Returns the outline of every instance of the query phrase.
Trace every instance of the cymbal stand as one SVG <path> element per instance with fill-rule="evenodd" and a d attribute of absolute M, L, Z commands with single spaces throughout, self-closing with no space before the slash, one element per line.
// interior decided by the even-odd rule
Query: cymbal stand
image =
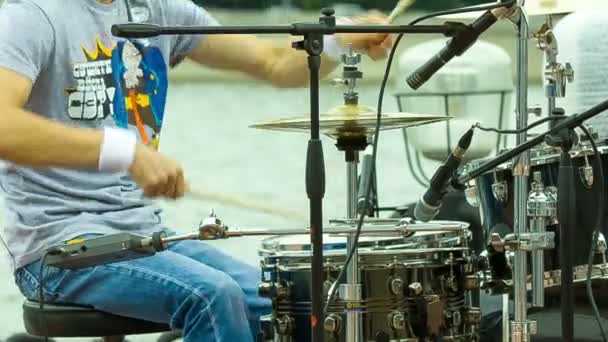
<path fill-rule="evenodd" d="M 530 335 L 535 333 L 536 327 L 534 322 L 527 321 L 527 251 L 517 248 L 514 252 L 513 278 L 515 318 L 511 323 L 511 342 L 530 342 Z M 518 29 L 518 41 L 517 48 L 518 54 L 517 63 L 518 67 L 517 88 L 517 108 L 516 129 L 522 129 L 528 127 L 528 52 L 529 24 L 527 15 L 524 8 L 525 0 L 518 0 L 514 19 Z M 514 180 L 514 233 L 518 239 L 527 233 L 527 207 L 529 164 L 529 151 L 524 151 L 517 159 L 513 170 Z M 527 132 L 517 134 L 516 141 L 517 146 L 527 141 Z M 509 320 L 509 317 L 503 317 L 503 320 Z"/>
<path fill-rule="evenodd" d="M 574 77 L 574 71 L 569 63 L 563 65 L 556 60 L 559 53 L 557 40 L 552 30 L 552 15 L 546 15 L 546 21 L 535 35 L 538 48 L 545 53 L 546 63 L 544 73 L 546 79 L 545 88 L 545 95 L 548 99 L 547 116 L 564 115 L 564 111 L 556 107 L 556 98 L 565 96 L 567 83 L 572 82 Z M 528 213 L 530 217 L 531 231 L 535 233 L 545 233 L 547 225 L 555 223 L 557 218 L 556 201 L 557 188 L 543 190 L 542 180 L 539 175 L 535 175 L 535 179 L 528 204 Z M 532 252 L 532 306 L 544 308 L 544 252 L 542 249 Z M 555 127 L 555 120 L 549 124 L 551 128 Z"/>
<path fill-rule="evenodd" d="M 354 233 L 347 236 L 347 250 L 353 253 L 352 260 L 348 266 L 346 283 L 340 285 L 339 292 L 340 298 L 345 302 L 346 322 L 346 341 L 353 342 L 362 342 L 362 324 L 361 309 L 362 291 L 358 263 L 358 251 L 356 250 Z M 340 151 L 344 151 L 347 168 L 347 219 L 356 219 L 358 212 L 358 171 L 359 153 L 367 147 L 368 141 L 366 136 L 344 137 L 339 137 L 336 145 Z M 361 62 L 361 55 L 353 53 L 352 45 L 348 54 L 342 56 L 343 68 L 343 79 L 339 82 L 347 86 L 347 90 L 344 94 L 344 105 L 358 106 L 358 94 L 355 90 L 357 79 L 361 79 L 363 75 L 356 66 Z"/>

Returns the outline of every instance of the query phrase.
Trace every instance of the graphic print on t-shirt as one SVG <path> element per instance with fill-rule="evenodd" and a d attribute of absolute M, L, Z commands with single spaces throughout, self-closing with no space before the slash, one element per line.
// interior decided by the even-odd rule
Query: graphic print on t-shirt
<path fill-rule="evenodd" d="M 75 87 L 66 89 L 68 100 L 67 112 L 69 117 L 74 120 L 102 120 L 112 115 L 118 127 L 135 129 L 141 143 L 158 148 L 167 92 L 167 67 L 161 52 L 156 46 L 144 46 L 136 42 L 122 41 L 115 45 L 105 46 L 98 36 L 95 41 L 95 49 L 91 51 L 83 45 L 82 49 L 86 62 L 73 63 L 73 75 Z"/>
<path fill-rule="evenodd" d="M 121 41 L 113 52 L 112 63 L 113 73 L 117 89 L 114 102 L 114 117 L 117 125 L 122 127 L 135 126 L 142 143 L 158 148 L 166 99 L 167 83 L 167 69 L 166 64 L 159 49 L 153 46 L 145 47 L 137 42 L 127 41 Z"/>
<path fill-rule="evenodd" d="M 112 74 L 112 70 L 111 59 L 114 46 L 105 46 L 97 36 L 94 45 L 92 52 L 83 45 L 82 50 L 86 61 L 73 64 L 72 72 L 76 87 L 67 89 L 68 105 L 67 111 L 70 118 L 74 120 L 92 120 L 103 119 L 112 114 L 113 109 L 112 105 L 115 92 L 114 80 Z"/>

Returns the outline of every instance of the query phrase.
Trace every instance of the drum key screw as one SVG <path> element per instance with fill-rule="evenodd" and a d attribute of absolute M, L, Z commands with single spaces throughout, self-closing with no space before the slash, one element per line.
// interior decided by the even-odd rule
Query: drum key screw
<path fill-rule="evenodd" d="M 501 203 L 506 203 L 508 199 L 508 190 L 507 183 L 504 181 L 500 181 L 499 183 L 496 173 L 494 173 L 494 183 L 491 188 L 495 199 Z"/>
<path fill-rule="evenodd" d="M 291 294 L 290 289 L 291 286 L 289 284 L 280 282 L 276 283 L 264 282 L 258 285 L 258 293 L 261 297 L 275 299 L 284 299 L 289 298 Z"/>
<path fill-rule="evenodd" d="M 390 281 L 389 285 L 390 291 L 393 295 L 398 296 L 402 296 L 404 291 L 404 282 L 402 278 L 398 277 L 393 277 Z"/>
<path fill-rule="evenodd" d="M 479 207 L 479 191 L 477 185 L 473 182 L 469 182 L 466 186 L 464 191 L 465 193 L 465 197 L 469 205 L 473 207 Z"/>
<path fill-rule="evenodd" d="M 324 324 L 324 328 L 327 332 L 331 333 L 335 333 L 339 331 L 341 327 L 341 318 L 338 316 L 334 314 L 330 314 L 325 320 Z"/>
<path fill-rule="evenodd" d="M 423 291 L 422 285 L 418 282 L 415 282 L 409 285 L 410 295 L 414 296 L 418 296 L 422 295 Z"/>

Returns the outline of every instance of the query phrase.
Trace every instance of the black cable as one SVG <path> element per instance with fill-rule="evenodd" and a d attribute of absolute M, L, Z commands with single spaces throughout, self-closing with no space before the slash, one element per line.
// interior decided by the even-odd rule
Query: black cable
<path fill-rule="evenodd" d="M 549 116 L 551 117 L 546 117 L 535 122 L 531 124 L 524 128 L 517 130 L 518 129 L 512 130 L 504 130 L 493 128 L 482 127 L 479 123 L 476 123 L 474 127 L 483 131 L 499 133 L 500 134 L 520 134 L 525 132 L 531 129 L 541 125 L 549 121 L 555 121 L 567 118 L 566 117 L 560 116 Z"/>
<path fill-rule="evenodd" d="M 399 34 L 393 45 L 388 58 L 384 76 L 382 82 L 379 95 L 377 113 L 377 119 L 373 142 L 372 163 L 370 169 L 370 179 L 375 176 L 375 169 L 378 143 L 381 125 L 383 100 L 386 87 L 390 74 L 393 59 L 399 44 L 405 34 Z M 351 250 L 348 251 L 348 255 L 336 281 L 330 290 L 326 304 L 324 308 L 324 317 L 327 313 L 328 309 L 335 297 L 337 285 L 341 282 L 345 275 L 353 256 L 354 252 L 358 247 L 359 239 L 364 220 L 367 212 L 367 208 L 371 193 L 371 181 L 365 190 L 365 199 L 358 223 Z M 490 10 L 503 7 L 509 7 L 515 4 L 516 0 L 512 0 L 507 2 L 481 6 L 473 6 L 450 10 L 431 13 L 413 20 L 409 25 L 415 25 L 425 20 L 439 16 L 462 13 L 473 12 L 483 10 Z"/>
<path fill-rule="evenodd" d="M 595 301 L 592 289 L 592 273 L 595 249 L 597 244 L 597 241 L 603 225 L 604 211 L 604 177 L 602 159 L 593 137 L 587 127 L 583 125 L 578 126 L 581 128 L 589 140 L 595 154 L 596 166 L 599 172 L 598 182 L 596 189 L 598 193 L 597 216 L 597 220 L 593 235 L 591 246 L 589 253 L 586 284 L 587 290 L 587 294 L 600 330 L 604 342 L 608 342 L 607 336 L 602 323 L 600 314 Z"/>

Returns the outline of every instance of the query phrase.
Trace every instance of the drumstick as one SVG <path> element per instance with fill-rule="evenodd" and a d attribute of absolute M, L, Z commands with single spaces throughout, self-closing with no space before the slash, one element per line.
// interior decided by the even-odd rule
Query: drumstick
<path fill-rule="evenodd" d="M 400 0 L 395 7 L 389 16 L 387 20 L 389 24 L 394 22 L 405 10 L 412 6 L 415 2 L 415 0 Z"/>
<path fill-rule="evenodd" d="M 198 200 L 215 202 L 230 206 L 254 211 L 288 219 L 304 221 L 308 218 L 300 212 L 263 205 L 225 194 L 200 191 L 200 190 L 189 189 L 187 193 L 186 193 L 188 197 Z"/>

